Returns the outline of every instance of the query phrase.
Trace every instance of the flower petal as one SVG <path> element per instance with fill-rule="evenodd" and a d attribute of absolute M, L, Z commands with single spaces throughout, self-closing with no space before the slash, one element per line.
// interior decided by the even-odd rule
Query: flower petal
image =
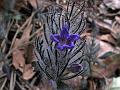
<path fill-rule="evenodd" d="M 51 34 L 50 39 L 55 42 L 60 42 L 60 35 L 56 34 L 52 35 Z"/>
<path fill-rule="evenodd" d="M 74 46 L 74 42 L 70 42 L 69 44 L 66 44 L 63 46 L 67 48 L 70 49 L 74 48 L 75 44 Z"/>
<path fill-rule="evenodd" d="M 65 48 L 62 44 L 61 46 L 59 42 L 57 45 L 57 49 L 64 50 Z"/>
<path fill-rule="evenodd" d="M 61 50 L 67 49 L 71 49 L 75 47 L 73 46 L 75 46 L 73 42 L 69 43 L 71 44 L 65 44 L 61 45 L 60 43 L 57 44 L 57 48 Z"/>
<path fill-rule="evenodd" d="M 77 34 L 71 34 L 68 39 L 69 41 L 73 42 L 79 39 L 81 37 Z"/>
<path fill-rule="evenodd" d="M 63 25 L 62 28 L 61 33 L 60 34 L 61 38 L 67 38 L 69 35 L 69 29 L 68 31 L 69 27 L 67 25 Z"/>

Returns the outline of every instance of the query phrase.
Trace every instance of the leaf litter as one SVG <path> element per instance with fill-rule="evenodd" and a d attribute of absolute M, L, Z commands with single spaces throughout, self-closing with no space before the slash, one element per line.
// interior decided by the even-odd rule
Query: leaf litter
<path fill-rule="evenodd" d="M 12 17 L 11 20 L 5 20 L 4 22 L 5 17 L 2 21 L 0 18 L 0 46 L 1 50 L 0 55 L 0 59 L 3 66 L 2 68 L 3 68 L 2 72 L 0 72 L 0 76 L 1 76 L 6 73 L 6 77 L 2 77 L 4 78 L 3 84 L 0 87 L 1 90 L 5 90 L 9 89 L 10 90 L 16 90 L 14 89 L 18 88 L 21 90 L 28 90 L 25 88 L 29 88 L 29 90 L 36 90 L 36 88 L 39 90 L 46 90 L 50 89 L 50 87 L 47 83 L 46 86 L 41 84 L 42 82 L 37 81 L 37 78 L 33 85 L 30 84 L 31 80 L 33 80 L 37 76 L 35 71 L 31 64 L 35 59 L 32 50 L 33 47 L 29 47 L 29 45 L 33 44 L 36 36 L 40 36 L 42 35 L 43 25 L 41 25 L 37 24 L 39 28 L 35 27 L 36 22 L 33 21 L 35 20 L 37 16 L 38 23 L 39 22 L 43 24 L 41 19 L 35 14 L 37 10 L 41 12 L 47 12 L 49 6 L 55 3 L 54 1 L 50 0 L 42 1 L 44 0 L 24 0 L 20 3 L 16 2 L 15 5 L 16 9 L 12 6 L 9 8 L 12 9 L 9 13 L 13 15 L 13 19 Z M 106 66 L 104 67 L 94 64 L 92 64 L 92 78 L 109 78 L 114 77 L 116 69 L 120 69 L 120 64 L 119 62 L 120 58 L 118 57 L 120 53 L 120 29 L 119 31 L 120 23 L 120 16 L 119 18 L 120 12 L 120 8 L 118 4 L 119 0 L 100 0 L 102 2 L 100 3 L 97 2 L 98 0 L 94 1 L 95 5 L 93 5 L 97 7 L 95 11 L 95 16 L 93 16 L 87 17 L 87 31 L 82 34 L 81 36 L 83 36 L 87 38 L 92 38 L 91 34 L 92 32 L 93 27 L 90 27 L 93 19 L 95 23 L 99 29 L 99 33 L 95 38 L 95 40 L 98 40 L 97 45 L 100 45 L 99 51 L 96 54 L 96 58 L 98 62 L 99 62 Z M 79 90 L 80 85 L 81 83 L 82 77 L 78 76 L 78 77 L 72 79 L 64 82 L 69 85 L 70 85 L 74 88 L 77 88 L 73 90 Z M 65 7 L 67 3 L 62 1 L 63 0 L 56 0 L 59 5 Z M 6 11 L 2 10 L 4 5 L 1 3 L 0 5 L 0 10 L 2 11 L 0 14 L 3 16 Z M 17 12 L 21 13 L 20 18 L 16 17 L 16 13 L 19 13 Z M 92 81 L 95 86 L 96 84 L 94 80 L 94 83 L 91 79 L 90 83 L 91 89 L 92 85 Z M 12 27 L 16 25 L 20 26 L 15 29 Z M 31 54 L 27 54 L 28 49 L 30 49 L 29 52 Z M 4 28 L 1 23 L 4 23 Z M 6 82 L 10 79 L 9 83 Z M 88 77 L 84 78 L 87 80 Z M 9 4 L 10 2 L 6 0 Z M 2 2 L 5 0 L 1 0 L 1 1 Z M 91 9 L 95 8 L 93 7 L 94 8 L 89 8 Z M 20 4 L 23 3 L 25 4 Z"/>

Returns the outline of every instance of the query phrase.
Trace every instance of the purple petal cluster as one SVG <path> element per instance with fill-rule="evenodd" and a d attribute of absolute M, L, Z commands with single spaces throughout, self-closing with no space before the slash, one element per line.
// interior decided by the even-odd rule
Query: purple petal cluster
<path fill-rule="evenodd" d="M 57 43 L 56 47 L 61 50 L 70 49 L 74 48 L 75 44 L 74 46 L 74 42 L 78 40 L 80 38 L 78 34 L 69 34 L 69 26 L 66 24 L 65 23 L 62 27 L 60 34 L 61 35 L 57 34 L 53 34 L 50 36 L 51 40 Z"/>
<path fill-rule="evenodd" d="M 78 72 L 82 70 L 83 70 L 83 66 L 80 64 L 73 64 L 67 69 L 73 72 L 74 73 Z"/>

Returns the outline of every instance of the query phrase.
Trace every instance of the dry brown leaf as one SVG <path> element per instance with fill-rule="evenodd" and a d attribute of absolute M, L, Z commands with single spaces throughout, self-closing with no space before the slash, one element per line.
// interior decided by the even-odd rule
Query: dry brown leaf
<path fill-rule="evenodd" d="M 37 7 L 37 0 L 30 0 L 28 1 L 32 6 L 33 7 L 36 9 Z"/>
<path fill-rule="evenodd" d="M 113 37 L 117 39 L 120 38 L 120 23 L 117 21 L 115 21 L 112 26 L 112 33 L 110 33 L 114 36 Z M 117 16 L 117 18 L 118 18 L 118 17 Z"/>
<path fill-rule="evenodd" d="M 24 43 L 29 41 L 30 35 L 30 33 L 32 29 L 32 25 L 29 25 L 24 29 L 23 34 L 20 40 L 20 44 L 24 44 Z"/>
<path fill-rule="evenodd" d="M 120 9 L 120 4 L 119 6 L 120 0 L 103 0 L 104 4 L 110 8 L 114 10 L 116 9 Z"/>
<path fill-rule="evenodd" d="M 106 33 L 110 34 L 112 29 L 111 24 L 109 24 L 101 20 L 95 20 L 96 25 L 97 25 L 101 28 L 100 31 L 102 33 Z"/>
<path fill-rule="evenodd" d="M 100 78 L 102 78 L 109 75 L 108 73 L 112 71 L 106 71 L 107 68 L 104 68 L 98 65 L 93 65 L 92 67 L 93 73 L 92 71 L 92 76 Z M 102 63 L 106 65 L 106 67 L 107 67 L 113 63 L 113 60 L 111 58 L 107 58 L 101 61 L 104 61 Z"/>
<path fill-rule="evenodd" d="M 97 77 L 102 78 L 106 76 L 107 77 L 108 77 L 113 74 L 113 73 L 116 69 L 118 67 L 118 63 L 115 63 L 117 62 L 110 57 L 105 58 L 107 59 L 98 59 L 98 61 L 100 61 L 102 63 L 107 67 L 105 68 L 104 68 L 98 65 L 94 65 L 92 68 L 93 71 L 96 71 L 92 73 L 94 77 Z M 107 52 L 112 52 L 117 53 L 117 49 L 108 43 L 104 42 L 105 41 L 100 41 L 100 49 L 98 53 L 98 57 L 100 57 L 106 53 Z M 103 36 L 102 39 L 104 39 Z"/>
<path fill-rule="evenodd" d="M 23 54 L 24 52 L 22 50 L 16 49 L 12 54 L 13 59 L 12 63 L 16 69 L 18 69 L 22 72 L 23 71 L 22 68 L 23 68 L 25 64 L 25 60 Z M 14 46 L 15 47 L 17 47 L 18 46 L 20 42 L 19 39 L 16 39 Z"/>
<path fill-rule="evenodd" d="M 23 79 L 28 80 L 32 78 L 34 76 L 35 72 L 33 72 L 33 69 L 31 64 L 26 64 L 24 68 L 23 77 L 22 75 Z"/>
<path fill-rule="evenodd" d="M 98 53 L 98 57 L 100 57 L 106 53 L 107 52 L 112 52 L 116 53 L 116 51 L 114 47 L 108 43 L 104 42 L 105 41 L 100 41 L 100 49 Z"/>
<path fill-rule="evenodd" d="M 110 77 L 120 65 L 120 64 L 119 60 L 115 60 L 110 57 L 105 59 L 104 59 L 102 63 L 106 65 L 106 68 L 104 68 L 100 66 L 96 65 L 92 66 L 92 70 L 95 71 L 91 74 L 95 77 L 97 77 L 101 78 L 106 77 Z M 114 67 L 114 68 L 113 69 L 113 67 Z"/>
<path fill-rule="evenodd" d="M 120 24 L 120 16 L 115 16 L 115 20 Z"/>
<path fill-rule="evenodd" d="M 23 68 L 25 64 L 25 60 L 24 56 L 25 52 L 25 48 L 28 48 L 26 47 L 28 46 L 24 47 L 24 49 L 17 49 L 12 53 L 13 59 L 12 63 L 16 69 L 18 69 L 22 72 L 23 72 Z M 29 41 L 30 35 L 30 33 L 32 29 L 32 25 L 29 26 L 29 24 L 25 29 L 21 38 L 22 39 L 16 39 L 15 44 L 14 42 L 13 48 L 17 48 L 19 45 L 23 45 L 24 43 Z"/>
<path fill-rule="evenodd" d="M 27 45 L 23 47 L 19 48 L 17 47 L 24 45 L 25 45 L 26 41 L 28 44 L 30 37 L 30 33 L 32 29 L 32 23 L 31 25 L 32 18 L 34 14 L 33 13 L 29 19 L 26 19 L 28 20 L 24 23 L 26 24 L 22 24 L 24 25 L 19 29 L 18 30 L 16 33 L 16 35 L 13 39 L 13 43 L 12 41 L 13 44 L 10 49 L 12 51 L 13 49 L 12 56 L 13 58 L 12 63 L 16 70 L 17 69 L 19 70 L 23 73 L 24 70 L 23 70 L 25 66 L 25 62 L 26 62 L 24 55 L 25 55 L 25 50 L 27 47 Z M 23 33 L 21 38 L 19 39 L 16 38 L 18 33 L 19 33 L 19 30 L 23 30 Z M 26 25 L 26 29 L 25 27 Z"/>
<path fill-rule="evenodd" d="M 116 41 L 115 40 L 110 34 L 105 34 L 107 35 L 102 35 L 98 37 L 100 40 L 109 42 L 110 43 L 116 45 Z"/>
<path fill-rule="evenodd" d="M 107 76 L 108 77 L 113 74 L 118 67 L 119 67 L 120 63 L 116 61 L 114 61 L 108 65 L 107 68 L 102 70 L 101 73 L 105 75 L 103 76 Z M 108 60 L 108 62 L 109 62 L 109 61 Z M 113 67 L 114 67 L 114 68 L 113 69 Z"/>
<path fill-rule="evenodd" d="M 28 1 L 34 9 L 37 9 L 37 7 L 41 9 L 42 10 L 46 9 L 44 8 L 46 7 L 50 5 L 51 5 L 51 4 L 50 0 L 28 0 Z"/>

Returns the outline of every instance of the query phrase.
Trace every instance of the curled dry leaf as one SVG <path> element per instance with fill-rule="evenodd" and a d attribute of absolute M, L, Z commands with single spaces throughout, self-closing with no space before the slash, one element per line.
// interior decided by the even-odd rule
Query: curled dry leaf
<path fill-rule="evenodd" d="M 104 69 L 102 69 L 100 73 L 105 74 L 103 75 L 108 77 L 114 74 L 115 70 L 120 66 L 120 64 L 119 60 L 115 60 L 111 58 L 107 58 L 110 59 L 112 59 L 110 63 L 109 64 L 109 59 L 108 61 L 109 65 L 106 65 L 108 66 Z M 114 67 L 114 68 L 113 69 L 113 67 Z"/>
<path fill-rule="evenodd" d="M 115 20 L 120 24 L 120 16 L 115 16 Z"/>
<path fill-rule="evenodd" d="M 111 24 L 107 23 L 104 21 L 96 19 L 95 21 L 96 25 L 97 25 L 101 28 L 100 31 L 102 33 L 106 33 L 110 34 L 111 32 L 111 27 L 112 29 Z"/>
<path fill-rule="evenodd" d="M 114 45 L 116 45 L 116 42 L 114 38 L 109 34 L 107 34 L 99 36 L 99 38 L 100 40 L 108 42 Z"/>
<path fill-rule="evenodd" d="M 106 54 L 108 52 L 110 52 L 117 53 L 117 52 L 116 48 L 111 45 L 110 44 L 103 41 L 100 41 L 100 49 L 98 53 L 98 56 L 99 58 Z M 107 58 L 106 56 L 105 58 Z"/>
<path fill-rule="evenodd" d="M 33 69 L 31 64 L 26 64 L 24 68 L 23 74 L 22 78 L 23 76 L 23 79 L 28 80 L 32 78 L 34 76 L 35 72 L 33 72 Z"/>
<path fill-rule="evenodd" d="M 50 3 L 51 5 L 50 0 L 28 0 L 28 1 L 34 9 L 40 8 L 38 9 L 44 10 L 45 8 L 46 7 L 50 5 Z"/>
<path fill-rule="evenodd" d="M 109 77 L 113 75 L 116 69 L 119 68 L 120 64 L 120 62 L 119 55 L 116 56 L 115 54 L 113 57 L 109 57 L 105 59 L 102 60 L 102 63 L 107 67 L 102 67 L 98 65 L 93 65 L 92 67 L 93 73 L 92 71 L 92 76 L 101 78 L 105 77 Z M 113 69 L 113 67 L 114 67 L 114 68 Z"/>
<path fill-rule="evenodd" d="M 28 1 L 31 5 L 32 7 L 36 9 L 37 7 L 37 1 L 40 1 L 38 0 L 28 0 Z"/>
<path fill-rule="evenodd" d="M 116 9 L 120 9 L 120 4 L 119 6 L 120 0 L 103 0 L 104 4 L 110 8 L 114 10 Z"/>
<path fill-rule="evenodd" d="M 12 63 L 16 69 L 18 69 L 22 72 L 23 72 L 23 68 L 25 64 L 25 59 L 23 55 L 24 55 L 24 51 L 22 50 L 16 49 L 12 54 L 13 59 Z M 16 47 L 20 44 L 20 40 L 18 39 L 16 39 L 14 46 L 15 47 Z"/>
<path fill-rule="evenodd" d="M 28 23 L 27 27 L 24 29 L 22 36 L 20 39 L 16 39 L 14 44 L 13 47 L 13 48 L 17 48 L 16 49 L 12 54 L 13 59 L 12 63 L 15 68 L 19 70 L 23 73 L 23 78 L 26 80 L 30 79 L 30 77 L 31 79 L 34 74 L 33 69 L 32 71 L 32 66 L 28 64 L 27 66 L 25 63 L 26 61 L 24 55 L 25 57 L 25 53 L 28 53 L 24 51 L 26 50 L 28 46 L 27 45 L 22 48 L 18 49 L 19 46 L 23 45 L 27 42 L 29 42 L 30 37 L 30 33 L 32 29 L 32 24 Z"/>
<path fill-rule="evenodd" d="M 113 69 L 112 70 L 108 70 L 108 68 L 109 66 L 112 65 L 113 61 L 111 58 L 106 58 L 106 59 L 104 59 L 102 63 L 105 64 L 106 68 L 104 68 L 98 65 L 94 65 L 92 66 L 92 70 L 93 72 L 92 72 L 92 76 L 94 76 L 94 77 L 103 78 L 110 75 L 111 71 L 113 71 Z M 107 70 L 108 70 L 108 71 Z"/>
<path fill-rule="evenodd" d="M 119 30 L 120 26 L 120 24 L 117 19 L 114 23 L 113 21 L 112 29 L 112 33 L 111 33 L 114 37 L 115 38 L 117 39 L 120 38 L 120 28 Z M 118 20 L 118 17 L 117 18 Z"/>
<path fill-rule="evenodd" d="M 24 43 L 29 41 L 30 35 L 30 31 L 31 33 L 32 27 L 34 25 L 31 24 L 29 25 L 24 29 L 23 34 L 20 40 L 20 44 L 24 44 Z"/>

